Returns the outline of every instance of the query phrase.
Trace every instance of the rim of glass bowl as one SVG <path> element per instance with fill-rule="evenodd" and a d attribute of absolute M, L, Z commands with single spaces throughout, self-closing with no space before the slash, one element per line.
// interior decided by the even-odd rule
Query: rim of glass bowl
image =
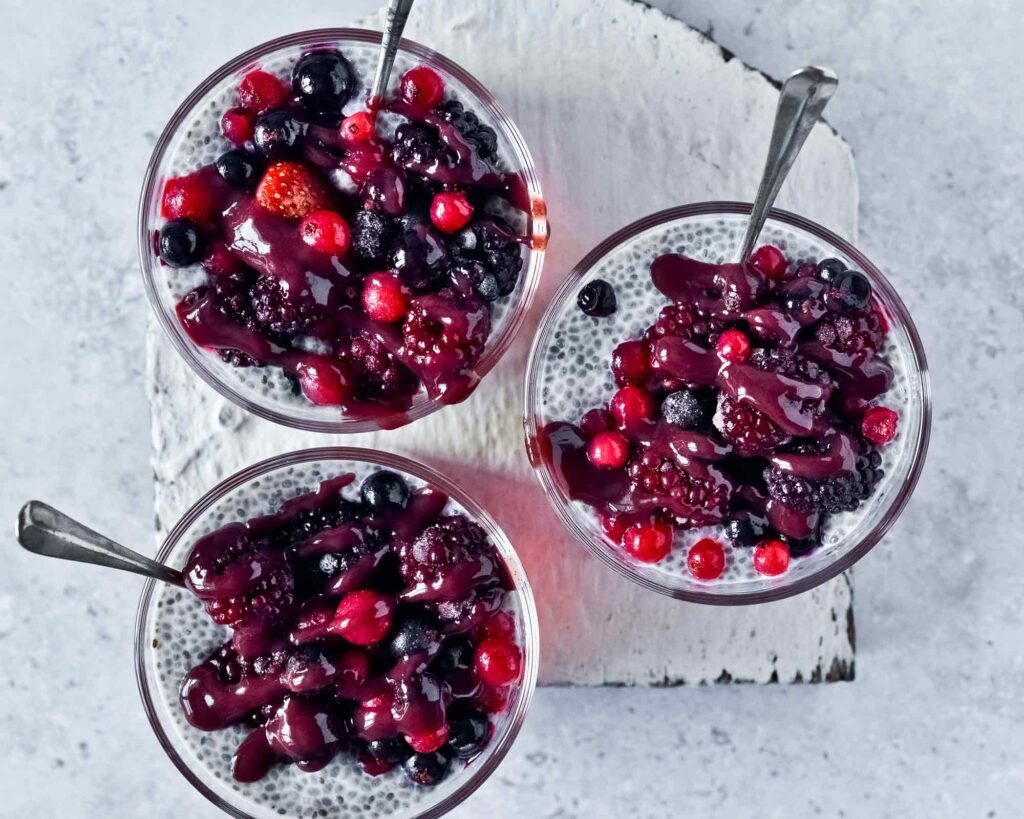
<path fill-rule="evenodd" d="M 927 364 L 921 340 L 909 312 L 893 287 L 877 267 L 852 245 L 831 231 L 801 216 L 784 210 L 772 209 L 768 220 L 801 230 L 830 245 L 854 262 L 883 294 L 894 320 L 906 331 L 911 347 L 909 365 L 917 368 L 921 417 L 917 439 L 909 443 L 913 460 L 906 479 L 877 523 L 857 544 L 817 571 L 761 590 L 718 594 L 711 585 L 706 590 L 679 588 L 638 573 L 625 559 L 620 559 L 605 542 L 593 540 L 578 522 L 567 495 L 554 477 L 541 449 L 539 406 L 539 386 L 540 356 L 549 345 L 551 336 L 567 299 L 574 297 L 580 281 L 609 253 L 646 231 L 681 219 L 721 215 L 750 214 L 751 204 L 731 201 L 711 201 L 676 207 L 654 213 L 621 229 L 604 240 L 575 266 L 556 292 L 542 318 L 532 344 L 526 371 L 524 428 L 528 456 L 547 498 L 566 527 L 587 550 L 621 575 L 649 589 L 681 600 L 712 605 L 742 605 L 773 601 L 801 593 L 817 586 L 845 571 L 865 555 L 886 533 L 902 512 L 918 481 L 927 451 L 931 421 L 931 390 Z"/>
<path fill-rule="evenodd" d="M 220 394 L 253 414 L 287 426 L 321 432 L 350 433 L 396 428 L 413 422 L 445 406 L 441 401 L 427 399 L 421 391 L 410 410 L 372 419 L 339 418 L 331 419 L 299 417 L 296 413 L 273 408 L 248 398 L 210 369 L 206 356 L 184 332 L 154 272 L 157 261 L 152 248 L 153 225 L 149 218 L 149 207 L 159 195 L 162 179 L 157 175 L 167 150 L 186 118 L 211 90 L 228 78 L 276 50 L 297 46 L 318 46 L 348 42 L 379 44 L 381 32 L 351 28 L 325 28 L 304 31 L 274 39 L 253 47 L 219 67 L 196 87 L 177 108 L 158 139 L 146 169 L 138 210 L 139 255 L 147 297 L 159 323 L 177 351 L 197 375 Z M 448 58 L 420 44 L 403 38 L 399 50 L 455 78 L 466 88 L 491 118 L 490 124 L 499 129 L 512 148 L 517 167 L 528 188 L 532 208 L 527 214 L 528 256 L 518 297 L 500 334 L 490 340 L 475 368 L 476 378 L 474 389 L 500 359 L 515 338 L 525 319 L 536 292 L 542 269 L 548 226 L 542 193 L 536 167 L 523 137 L 514 122 L 485 87 L 470 74 Z"/>
<path fill-rule="evenodd" d="M 321 447 L 286 453 L 259 462 L 227 478 L 205 494 L 184 514 L 167 536 L 156 557 L 160 561 L 164 561 L 202 515 L 236 489 L 262 476 L 286 467 L 317 461 L 363 462 L 404 472 L 440 489 L 461 505 L 484 528 L 501 555 L 517 592 L 524 625 L 524 665 L 519 697 L 502 734 L 496 737 L 471 764 L 466 780 L 441 801 L 425 805 L 415 819 L 433 819 L 447 813 L 473 793 L 496 769 L 516 739 L 530 705 L 536 684 L 539 662 L 539 627 L 533 592 L 521 562 L 513 546 L 491 515 L 458 485 L 432 468 L 407 458 L 367 448 Z M 137 683 L 148 720 L 162 748 L 180 772 L 199 792 L 224 811 L 240 819 L 254 819 L 241 808 L 226 801 L 205 782 L 208 775 L 189 766 L 176 751 L 165 727 L 158 714 L 154 700 L 159 694 L 150 690 L 159 683 L 147 676 L 146 657 L 150 646 L 147 641 L 148 622 L 157 581 L 149 579 L 143 588 L 136 618 L 134 651 Z"/>

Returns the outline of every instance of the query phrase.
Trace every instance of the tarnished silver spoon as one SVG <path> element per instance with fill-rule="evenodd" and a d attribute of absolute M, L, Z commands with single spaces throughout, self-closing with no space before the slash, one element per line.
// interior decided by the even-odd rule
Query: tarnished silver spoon
<path fill-rule="evenodd" d="M 791 74 L 782 85 L 766 162 L 737 262 L 742 263 L 747 261 L 782 184 L 808 136 L 838 86 L 838 79 L 834 72 L 826 68 L 810 66 L 799 69 Z"/>
<path fill-rule="evenodd" d="M 19 512 L 17 526 L 17 539 L 26 550 L 45 556 L 103 566 L 128 571 L 178 586 L 185 586 L 181 572 L 137 553 L 92 530 L 50 506 L 39 501 L 28 501 Z"/>

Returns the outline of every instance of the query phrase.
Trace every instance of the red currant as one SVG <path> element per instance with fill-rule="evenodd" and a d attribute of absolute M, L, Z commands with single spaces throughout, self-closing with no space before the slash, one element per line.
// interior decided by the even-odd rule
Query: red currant
<path fill-rule="evenodd" d="M 772 576 L 780 575 L 787 570 L 790 559 L 789 549 L 786 543 L 778 540 L 765 540 L 755 547 L 753 555 L 753 562 L 755 570 L 763 575 Z"/>
<path fill-rule="evenodd" d="M 725 564 L 724 550 L 721 544 L 712 538 L 704 538 L 693 545 L 688 552 L 687 562 L 690 573 L 695 577 L 701 580 L 712 580 L 718 578 L 724 570 Z"/>
<path fill-rule="evenodd" d="M 362 295 L 362 305 L 367 316 L 373 320 L 385 323 L 392 323 L 402 320 L 408 313 L 408 304 L 404 290 L 399 279 L 390 273 L 371 273 L 365 280 Z"/>
<path fill-rule="evenodd" d="M 777 281 L 784 278 L 788 265 L 788 261 L 785 255 L 777 248 L 771 245 L 762 245 L 751 255 L 751 263 L 767 277 Z"/>
<path fill-rule="evenodd" d="M 674 533 L 673 528 L 669 524 L 662 522 L 651 522 L 653 523 L 636 525 L 628 528 L 623 535 L 622 544 L 626 551 L 636 559 L 643 562 L 652 563 L 659 562 L 667 556 L 671 549 Z"/>
<path fill-rule="evenodd" d="M 732 362 L 743 362 L 750 356 L 751 346 L 748 337 L 742 332 L 735 329 L 724 330 L 716 344 L 716 350 L 719 356 L 725 360 Z"/>
<path fill-rule="evenodd" d="M 305 216 L 302 221 L 299 228 L 300 235 L 304 243 L 316 250 L 331 255 L 343 255 L 348 251 L 351 241 L 351 231 L 349 226 L 341 215 L 331 210 L 315 210 Z"/>
<path fill-rule="evenodd" d="M 474 659 L 474 667 L 479 678 L 488 685 L 498 687 L 507 685 L 519 677 L 522 663 L 522 656 L 518 646 L 510 638 L 499 636 L 491 636 L 483 639 L 477 647 Z"/>
<path fill-rule="evenodd" d="M 444 98 L 444 80 L 433 70 L 424 66 L 417 66 L 406 72 L 402 77 L 400 83 L 400 92 L 403 99 L 412 106 L 424 111 L 432 109 Z"/>
<path fill-rule="evenodd" d="M 587 450 L 588 458 L 593 465 L 603 469 L 614 469 L 623 466 L 629 457 L 630 447 L 629 442 L 621 433 L 613 431 L 607 431 L 596 434 L 589 443 Z"/>
<path fill-rule="evenodd" d="M 877 445 L 883 445 L 893 440 L 897 431 L 899 417 L 896 412 L 886 407 L 879 406 L 870 408 L 862 415 L 861 429 L 863 436 L 869 441 Z"/>
<path fill-rule="evenodd" d="M 435 195 L 430 208 L 430 216 L 433 223 L 442 233 L 454 233 L 467 225 L 472 216 L 474 209 L 464 194 L 460 192 L 446 191 Z"/>

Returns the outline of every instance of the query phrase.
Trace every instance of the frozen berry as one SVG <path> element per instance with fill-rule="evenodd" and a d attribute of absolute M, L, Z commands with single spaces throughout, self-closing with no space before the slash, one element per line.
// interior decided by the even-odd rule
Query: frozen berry
<path fill-rule="evenodd" d="M 613 352 L 612 363 L 612 370 L 616 383 L 620 385 L 632 383 L 638 383 L 644 380 L 650 372 L 650 350 L 644 342 L 637 340 L 631 340 L 619 344 Z"/>
<path fill-rule="evenodd" d="M 782 574 L 787 570 L 790 559 L 789 547 L 784 542 L 777 540 L 765 540 L 754 549 L 753 560 L 754 567 L 758 573 L 768 576 L 774 576 Z"/>
<path fill-rule="evenodd" d="M 395 232 L 394 221 L 388 216 L 378 211 L 360 210 L 354 215 L 352 223 L 352 252 L 357 259 L 370 264 L 384 264 Z"/>
<path fill-rule="evenodd" d="M 241 108 L 259 115 L 281 104 L 287 95 L 287 91 L 283 83 L 274 75 L 262 70 L 254 70 L 248 74 L 240 81 L 238 89 L 238 101 Z"/>
<path fill-rule="evenodd" d="M 389 648 L 393 657 L 397 659 L 423 653 L 432 657 L 440 650 L 442 638 L 437 622 L 425 614 L 407 613 L 398 619 L 390 638 Z"/>
<path fill-rule="evenodd" d="M 588 457 L 592 464 L 600 468 L 607 469 L 619 468 L 625 464 L 628 459 L 630 450 L 628 440 L 620 432 L 608 431 L 599 433 L 589 442 L 587 450 Z"/>
<path fill-rule="evenodd" d="M 705 538 L 700 540 L 689 549 L 687 563 L 690 573 L 695 577 L 701 580 L 712 580 L 718 578 L 724 570 L 725 558 L 723 547 L 718 541 L 710 538 Z"/>
<path fill-rule="evenodd" d="M 788 263 L 786 256 L 777 248 L 771 245 L 763 245 L 753 252 L 751 259 L 751 263 L 766 276 L 770 279 L 778 281 L 784 279 Z"/>
<path fill-rule="evenodd" d="M 162 193 L 161 212 L 164 217 L 170 219 L 188 219 L 198 222 L 204 222 L 216 212 L 216 198 L 211 190 L 208 182 L 201 171 L 183 176 L 169 178 L 166 182 Z"/>
<path fill-rule="evenodd" d="M 351 143 L 362 143 L 369 142 L 374 134 L 374 117 L 367 111 L 358 111 L 345 118 L 340 127 L 340 131 L 343 137 Z"/>
<path fill-rule="evenodd" d="M 164 224 L 159 232 L 158 244 L 160 257 L 164 262 L 172 267 L 181 267 L 193 264 L 200 261 L 203 257 L 207 244 L 204 234 L 195 223 L 186 219 L 175 219 Z"/>
<path fill-rule="evenodd" d="M 857 271 L 847 270 L 840 273 L 831 281 L 827 296 L 827 303 L 834 309 L 848 312 L 852 312 L 864 309 L 868 305 L 871 294 L 871 286 L 866 277 Z"/>
<path fill-rule="evenodd" d="M 351 240 L 351 234 L 348 224 L 340 214 L 330 210 L 315 210 L 306 215 L 300 225 L 299 232 L 303 242 L 314 249 L 329 255 L 344 255 L 348 250 Z"/>
<path fill-rule="evenodd" d="M 321 356 L 310 356 L 297 366 L 296 373 L 300 388 L 304 396 L 313 404 L 319 406 L 338 406 L 344 403 L 350 392 L 349 380 L 343 372 L 341 363 Z"/>
<path fill-rule="evenodd" d="M 286 111 L 278 110 L 260 116 L 256 121 L 253 132 L 253 141 L 257 151 L 266 158 L 279 159 L 294 153 L 306 130 L 306 125 Z"/>
<path fill-rule="evenodd" d="M 372 273 L 365 279 L 362 294 L 362 306 L 367 316 L 373 320 L 385 323 L 394 323 L 404 318 L 408 310 L 408 303 L 400 280 L 391 273 Z"/>
<path fill-rule="evenodd" d="M 653 410 L 653 405 L 651 397 L 644 389 L 633 384 L 628 384 L 617 391 L 610 402 L 610 410 L 618 427 L 622 429 L 633 428 L 651 419 Z"/>
<path fill-rule="evenodd" d="M 441 782 L 448 774 L 451 763 L 450 757 L 442 752 L 437 751 L 430 753 L 416 753 L 406 759 L 403 763 L 403 770 L 406 776 L 412 783 L 422 786 L 434 786 Z"/>
<path fill-rule="evenodd" d="M 444 233 L 454 233 L 467 225 L 472 217 L 474 209 L 463 193 L 454 191 L 445 191 L 435 195 L 430 207 L 430 218 L 436 228 Z"/>
<path fill-rule="evenodd" d="M 260 178 L 264 163 L 254 155 L 244 150 L 236 149 L 222 154 L 216 161 L 215 166 L 219 175 L 230 185 L 235 188 L 250 190 L 255 187 Z"/>
<path fill-rule="evenodd" d="M 394 605 L 392 598 L 370 590 L 358 590 L 350 593 L 342 599 L 328 630 L 355 645 L 370 645 L 381 641 L 391 628 Z"/>
<path fill-rule="evenodd" d="M 847 268 L 843 262 L 836 258 L 827 258 L 818 263 L 816 267 L 817 276 L 822 280 L 826 282 L 831 282 L 840 274 L 846 271 Z"/>
<path fill-rule="evenodd" d="M 745 361 L 750 356 L 751 346 L 748 337 L 742 332 L 735 329 L 728 329 L 721 334 L 716 344 L 716 350 L 719 356 L 724 360 L 736 363 Z"/>
<path fill-rule="evenodd" d="M 697 391 L 684 389 L 670 394 L 664 399 L 661 408 L 662 417 L 669 423 L 687 430 L 698 430 L 706 428 L 709 424 L 712 413 L 711 402 L 705 397 L 700 395 Z"/>
<path fill-rule="evenodd" d="M 238 146 L 243 145 L 253 137 L 254 118 L 250 112 L 239 108 L 232 108 L 225 112 L 221 120 L 221 129 L 224 136 L 227 140 Z"/>
<path fill-rule="evenodd" d="M 430 110 L 436 106 L 442 101 L 444 94 L 444 80 L 433 70 L 424 66 L 416 66 L 405 73 L 400 80 L 400 93 L 404 101 L 422 111 Z"/>
<path fill-rule="evenodd" d="M 437 751 L 445 745 L 448 740 L 449 734 L 449 729 L 447 725 L 444 725 L 433 731 L 415 735 L 407 736 L 406 740 L 410 747 L 418 753 L 431 753 Z"/>
<path fill-rule="evenodd" d="M 654 522 L 647 524 L 641 524 L 629 527 L 623 535 L 622 544 L 625 550 L 637 560 L 648 563 L 655 563 L 664 559 L 670 552 L 674 534 L 671 525 L 663 522 Z"/>
<path fill-rule="evenodd" d="M 490 726 L 487 716 L 479 710 L 474 708 L 459 708 L 454 710 L 449 715 L 449 747 L 456 757 L 460 759 L 469 759 L 476 755 L 483 747 L 488 739 Z"/>
<path fill-rule="evenodd" d="M 861 429 L 863 436 L 869 441 L 877 445 L 883 445 L 893 440 L 897 431 L 899 416 L 895 411 L 885 407 L 879 406 L 870 408 L 862 415 Z"/>
<path fill-rule="evenodd" d="M 479 678 L 486 684 L 498 687 L 506 685 L 516 680 L 520 674 L 522 662 L 522 655 L 517 645 L 510 639 L 496 636 L 484 638 L 477 647 L 474 659 L 474 667 Z"/>
<path fill-rule="evenodd" d="M 592 317 L 606 317 L 613 314 L 617 307 L 616 293 L 611 284 L 603 280 L 597 279 L 589 282 L 580 290 L 577 299 L 577 303 L 581 311 L 585 314 Z"/>
<path fill-rule="evenodd" d="M 766 519 L 749 511 L 729 520 L 724 525 L 726 535 L 734 545 L 744 547 L 752 547 L 763 539 L 768 529 L 768 523 Z"/>
<path fill-rule="evenodd" d="M 409 496 L 409 489 L 404 479 L 396 473 L 388 470 L 380 470 L 365 478 L 360 487 L 360 495 L 363 502 L 373 510 L 378 511 L 396 510 L 404 508 L 408 502 Z"/>
<path fill-rule="evenodd" d="M 340 118 L 342 108 L 349 100 L 356 85 L 355 74 L 349 62 L 340 52 L 332 50 L 312 51 L 305 55 L 295 64 L 292 74 L 292 90 L 304 107 L 314 114 Z"/>

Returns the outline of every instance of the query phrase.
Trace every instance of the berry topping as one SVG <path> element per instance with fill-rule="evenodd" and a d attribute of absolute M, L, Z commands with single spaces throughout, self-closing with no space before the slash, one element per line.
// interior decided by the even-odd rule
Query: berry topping
<path fill-rule="evenodd" d="M 299 227 L 299 233 L 304 243 L 316 250 L 331 255 L 343 255 L 348 251 L 351 241 L 351 233 L 347 223 L 340 214 L 329 210 L 315 210 L 306 215 Z"/>
<path fill-rule="evenodd" d="M 861 423 L 861 432 L 868 441 L 880 446 L 892 441 L 896 435 L 899 417 L 895 411 L 885 407 L 878 406 L 869 408 L 863 415 Z"/>
<path fill-rule="evenodd" d="M 505 686 L 517 680 L 520 674 L 523 656 L 514 641 L 503 637 L 495 636 L 484 638 L 477 647 L 474 659 L 474 668 L 479 678 L 486 684 L 497 687 Z"/>
<path fill-rule="evenodd" d="M 362 210 L 355 214 L 352 224 L 352 251 L 356 258 L 364 262 L 379 265 L 385 262 L 395 229 L 393 220 L 385 214 L 376 211 Z"/>
<path fill-rule="evenodd" d="M 296 162 L 280 161 L 270 164 L 256 190 L 255 198 L 258 204 L 269 212 L 291 219 L 300 219 L 315 210 L 327 209 L 331 203 L 327 187 L 311 168 Z"/>
<path fill-rule="evenodd" d="M 418 753 L 428 754 L 438 750 L 448 741 L 449 733 L 449 729 L 446 724 L 436 730 L 406 737 L 406 741 L 411 748 Z"/>
<path fill-rule="evenodd" d="M 257 151 L 263 156 L 270 159 L 280 159 L 295 153 L 306 129 L 306 124 L 297 119 L 286 111 L 278 110 L 259 116 L 254 126 L 253 141 Z"/>
<path fill-rule="evenodd" d="M 358 590 L 350 593 L 342 599 L 337 609 L 335 616 L 328 629 L 330 633 L 335 634 L 356 645 L 370 645 L 381 641 L 391 628 L 394 603 L 392 598 L 370 590 Z"/>
<path fill-rule="evenodd" d="M 623 548 L 633 557 L 641 562 L 654 563 L 661 561 L 668 555 L 671 549 L 673 538 L 673 529 L 669 524 L 661 522 L 654 522 L 629 527 L 623 535 L 622 542 Z"/>
<path fill-rule="evenodd" d="M 399 87 L 402 99 L 409 104 L 423 111 L 432 109 L 442 101 L 444 94 L 444 80 L 433 70 L 424 66 L 416 66 L 405 73 L 401 78 Z"/>
<path fill-rule="evenodd" d="M 790 436 L 778 427 L 765 415 L 753 406 L 750 402 L 738 401 L 723 394 L 719 399 L 718 410 L 714 419 L 716 427 L 726 439 L 747 455 L 768 454 L 788 441 Z"/>
<path fill-rule="evenodd" d="M 761 574 L 768 576 L 775 576 L 783 574 L 788 568 L 790 557 L 789 547 L 784 542 L 777 540 L 766 540 L 755 547 L 753 554 L 753 564 L 756 571 Z"/>
<path fill-rule="evenodd" d="M 424 786 L 434 786 L 441 782 L 448 774 L 451 763 L 450 756 L 440 751 L 429 753 L 415 753 L 403 762 L 403 770 L 407 778 L 414 784 Z"/>
<path fill-rule="evenodd" d="M 670 394 L 664 399 L 661 408 L 661 415 L 666 422 L 680 427 L 687 430 L 702 430 L 708 427 L 713 411 L 713 404 L 707 397 L 703 396 L 697 391 L 684 389 Z"/>
<path fill-rule="evenodd" d="M 239 83 L 237 94 L 239 106 L 247 111 L 257 114 L 261 114 L 281 104 L 287 96 L 287 90 L 283 83 L 275 76 L 262 70 L 255 70 L 246 75 Z"/>
<path fill-rule="evenodd" d="M 723 332 L 716 343 L 716 350 L 719 356 L 728 362 L 743 362 L 750 356 L 751 346 L 748 338 L 742 331 L 730 329 Z"/>
<path fill-rule="evenodd" d="M 360 490 L 361 500 L 373 511 L 385 511 L 403 509 L 407 505 L 409 498 L 409 489 L 404 479 L 396 473 L 388 470 L 378 470 L 364 480 L 361 485 Z"/>
<path fill-rule="evenodd" d="M 401 320 L 406 316 L 408 309 L 408 303 L 400 280 L 395 276 L 389 273 L 373 273 L 365 279 L 362 294 L 362 302 L 363 310 L 370 319 L 386 323 L 393 323 Z"/>
<path fill-rule="evenodd" d="M 580 290 L 577 299 L 577 303 L 581 311 L 585 314 L 592 317 L 606 317 L 616 312 L 617 302 L 615 291 L 611 284 L 603 280 L 597 279 L 589 282 Z"/>
<path fill-rule="evenodd" d="M 221 129 L 224 136 L 227 140 L 238 146 L 243 145 L 253 137 L 254 119 L 252 113 L 240 108 L 232 108 L 225 112 L 221 121 Z"/>
<path fill-rule="evenodd" d="M 292 90 L 303 106 L 313 114 L 340 118 L 341 109 L 348 102 L 356 85 L 356 79 L 351 65 L 340 52 L 331 50 L 312 51 L 304 56 L 294 66 L 292 74 Z"/>
<path fill-rule="evenodd" d="M 868 306 L 871 294 L 871 286 L 866 277 L 857 271 L 847 270 L 838 274 L 832 279 L 827 295 L 828 304 L 834 309 L 849 312 L 859 311 Z"/>
<path fill-rule="evenodd" d="M 482 712 L 473 708 L 460 708 L 453 710 L 449 717 L 449 747 L 455 756 L 460 759 L 472 759 L 485 745 L 489 735 L 490 725 L 487 716 Z"/>
<path fill-rule="evenodd" d="M 159 233 L 158 243 L 160 256 L 165 263 L 173 267 L 181 267 L 197 263 L 203 258 L 207 245 L 205 237 L 197 225 L 186 219 L 175 219 L 164 224 Z"/>
<path fill-rule="evenodd" d="M 461 192 L 447 191 L 435 195 L 430 207 L 430 218 L 437 229 L 445 233 L 454 233 L 467 225 L 472 217 L 474 210 L 465 195 Z"/>
<path fill-rule="evenodd" d="M 251 190 L 260 180 L 264 162 L 252 154 L 242 149 L 235 149 L 225 153 L 217 159 L 215 165 L 218 173 L 224 181 L 236 189 Z"/>
<path fill-rule="evenodd" d="M 161 208 L 162 215 L 168 219 L 190 219 L 197 222 L 205 222 L 216 212 L 216 200 L 204 175 L 200 171 L 185 176 L 169 178 L 164 185 Z"/>
<path fill-rule="evenodd" d="M 613 352 L 612 363 L 612 370 L 616 383 L 620 385 L 640 383 L 650 374 L 650 350 L 644 342 L 635 340 L 620 343 Z"/>
<path fill-rule="evenodd" d="M 628 384 L 617 391 L 610 402 L 610 410 L 618 427 L 622 429 L 636 428 L 652 418 L 653 406 L 651 396 L 642 388 L 633 384 Z"/>
<path fill-rule="evenodd" d="M 722 545 L 714 539 L 704 538 L 695 543 L 688 552 L 687 563 L 690 573 L 699 580 L 713 580 L 717 578 L 723 573 L 725 565 L 725 557 Z"/>
<path fill-rule="evenodd" d="M 359 111 L 343 119 L 340 129 L 341 134 L 348 142 L 356 144 L 370 142 L 374 134 L 374 116 L 366 111 Z"/>
<path fill-rule="evenodd" d="M 591 463 L 600 468 L 607 469 L 619 468 L 625 464 L 628 459 L 630 450 L 629 441 L 619 432 L 609 431 L 598 433 L 590 442 L 587 449 L 587 453 Z"/>
<path fill-rule="evenodd" d="M 768 278 L 778 281 L 784 279 L 788 265 L 788 261 L 785 255 L 777 248 L 771 245 L 764 245 L 756 249 L 751 257 L 751 263 Z"/>

